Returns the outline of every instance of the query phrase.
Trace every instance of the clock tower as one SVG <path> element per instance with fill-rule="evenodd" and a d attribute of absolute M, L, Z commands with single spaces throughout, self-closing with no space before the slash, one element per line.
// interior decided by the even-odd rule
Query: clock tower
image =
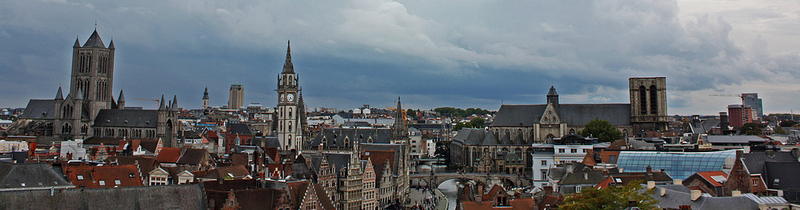
<path fill-rule="evenodd" d="M 281 150 L 292 150 L 301 151 L 303 147 L 302 142 L 303 142 L 302 129 L 300 117 L 305 115 L 299 113 L 298 98 L 299 89 L 297 76 L 294 70 L 291 58 L 291 53 L 290 44 L 287 44 L 287 48 L 286 59 L 282 71 L 278 77 L 278 83 L 276 91 L 278 95 L 278 104 L 275 112 L 277 116 L 277 138 L 281 145 Z"/>

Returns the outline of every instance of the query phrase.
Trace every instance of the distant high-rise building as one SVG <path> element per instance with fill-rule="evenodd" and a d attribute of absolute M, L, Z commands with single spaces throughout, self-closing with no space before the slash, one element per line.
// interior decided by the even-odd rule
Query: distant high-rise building
<path fill-rule="evenodd" d="M 763 99 L 759 98 L 757 93 L 742 93 L 741 96 L 743 105 L 752 108 L 754 116 L 754 119 L 760 119 L 763 117 L 762 100 Z"/>
<path fill-rule="evenodd" d="M 733 104 L 728 106 L 728 114 L 730 126 L 737 128 L 742 126 L 745 124 L 753 122 L 753 110 L 751 107 L 737 104 Z"/>
<path fill-rule="evenodd" d="M 244 93 L 243 86 L 240 84 L 232 84 L 230 90 L 230 94 L 228 104 L 228 108 L 233 109 L 240 109 L 243 107 L 243 103 Z"/>

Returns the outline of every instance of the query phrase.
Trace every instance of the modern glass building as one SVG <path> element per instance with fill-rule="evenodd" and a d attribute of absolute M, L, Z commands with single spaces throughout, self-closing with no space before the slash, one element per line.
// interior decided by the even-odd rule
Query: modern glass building
<path fill-rule="evenodd" d="M 662 169 L 674 179 L 685 179 L 697 172 L 714 171 L 721 171 L 727 158 L 735 158 L 736 154 L 736 150 L 724 150 L 726 151 L 703 152 L 668 152 L 646 151 L 621 151 L 617 163 L 617 167 L 622 169 L 625 172 L 645 172 L 648 165 L 654 170 L 658 170 Z"/>

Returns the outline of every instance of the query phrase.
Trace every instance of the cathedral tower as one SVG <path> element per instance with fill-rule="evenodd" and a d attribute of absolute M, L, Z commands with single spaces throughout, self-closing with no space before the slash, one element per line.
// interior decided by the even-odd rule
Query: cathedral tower
<path fill-rule="evenodd" d="M 82 47 L 77 39 L 73 48 L 73 54 L 70 93 L 75 94 L 81 91 L 85 108 L 88 109 L 89 121 L 93 121 L 100 109 L 108 109 L 112 108 L 113 99 L 111 91 L 113 86 L 114 60 L 115 49 L 113 40 L 110 42 L 108 47 L 105 46 L 96 29 Z"/>
<path fill-rule="evenodd" d="M 204 110 L 208 108 L 209 106 L 209 94 L 206 86 L 204 93 L 204 95 L 202 99 L 202 107 Z"/>
<path fill-rule="evenodd" d="M 278 104 L 276 109 L 277 119 L 277 136 L 283 150 L 292 150 L 301 151 L 303 147 L 302 143 L 303 139 L 301 121 L 299 120 L 301 115 L 299 112 L 298 96 L 299 90 L 298 79 L 293 67 L 291 59 L 291 52 L 290 45 L 287 43 L 287 49 L 286 58 L 283 69 L 278 78 L 278 83 L 276 91 L 278 94 Z"/>
<path fill-rule="evenodd" d="M 630 99 L 631 111 L 631 121 L 634 131 L 638 135 L 644 131 L 667 131 L 667 113 L 666 88 L 666 77 L 646 77 L 644 78 L 629 78 Z"/>

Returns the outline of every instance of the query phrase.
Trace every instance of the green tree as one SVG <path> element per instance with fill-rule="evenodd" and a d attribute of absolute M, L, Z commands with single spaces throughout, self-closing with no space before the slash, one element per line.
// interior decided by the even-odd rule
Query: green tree
<path fill-rule="evenodd" d="M 417 113 L 418 112 L 412 109 L 407 109 L 406 113 L 407 115 L 407 117 L 409 117 L 413 120 L 418 120 Z"/>
<path fill-rule="evenodd" d="M 469 123 L 471 127 L 476 128 L 481 128 L 485 127 L 485 119 L 484 119 L 480 117 L 475 117 L 471 119 Z"/>
<path fill-rule="evenodd" d="M 465 123 L 461 122 L 457 122 L 453 129 L 456 131 L 461 130 L 461 129 L 466 127 L 467 128 L 471 127 L 470 123 L 469 122 Z"/>
<path fill-rule="evenodd" d="M 779 124 L 780 127 L 791 127 L 797 124 L 796 122 L 789 120 L 784 120 L 786 121 L 781 121 Z"/>
<path fill-rule="evenodd" d="M 604 120 L 600 120 L 599 118 L 595 118 L 595 119 L 586 124 L 584 128 L 579 134 L 586 137 L 592 136 L 598 138 L 602 142 L 609 142 L 621 139 L 623 134 L 609 122 Z"/>
<path fill-rule="evenodd" d="M 747 123 L 737 129 L 739 130 L 739 134 L 744 135 L 757 135 L 761 134 L 761 131 L 765 126 L 761 124 L 757 123 Z"/>
<path fill-rule="evenodd" d="M 648 209 L 656 209 L 657 202 L 650 194 L 654 193 L 654 189 L 641 191 L 641 181 L 634 181 L 622 186 L 610 186 L 607 188 L 600 189 L 594 188 L 586 188 L 577 193 L 566 196 L 563 205 L 559 206 L 560 209 L 570 210 L 577 209 L 583 210 L 586 209 L 603 209 L 614 210 L 623 209 L 629 206 L 629 201 L 635 201 L 638 208 L 647 210 Z"/>

